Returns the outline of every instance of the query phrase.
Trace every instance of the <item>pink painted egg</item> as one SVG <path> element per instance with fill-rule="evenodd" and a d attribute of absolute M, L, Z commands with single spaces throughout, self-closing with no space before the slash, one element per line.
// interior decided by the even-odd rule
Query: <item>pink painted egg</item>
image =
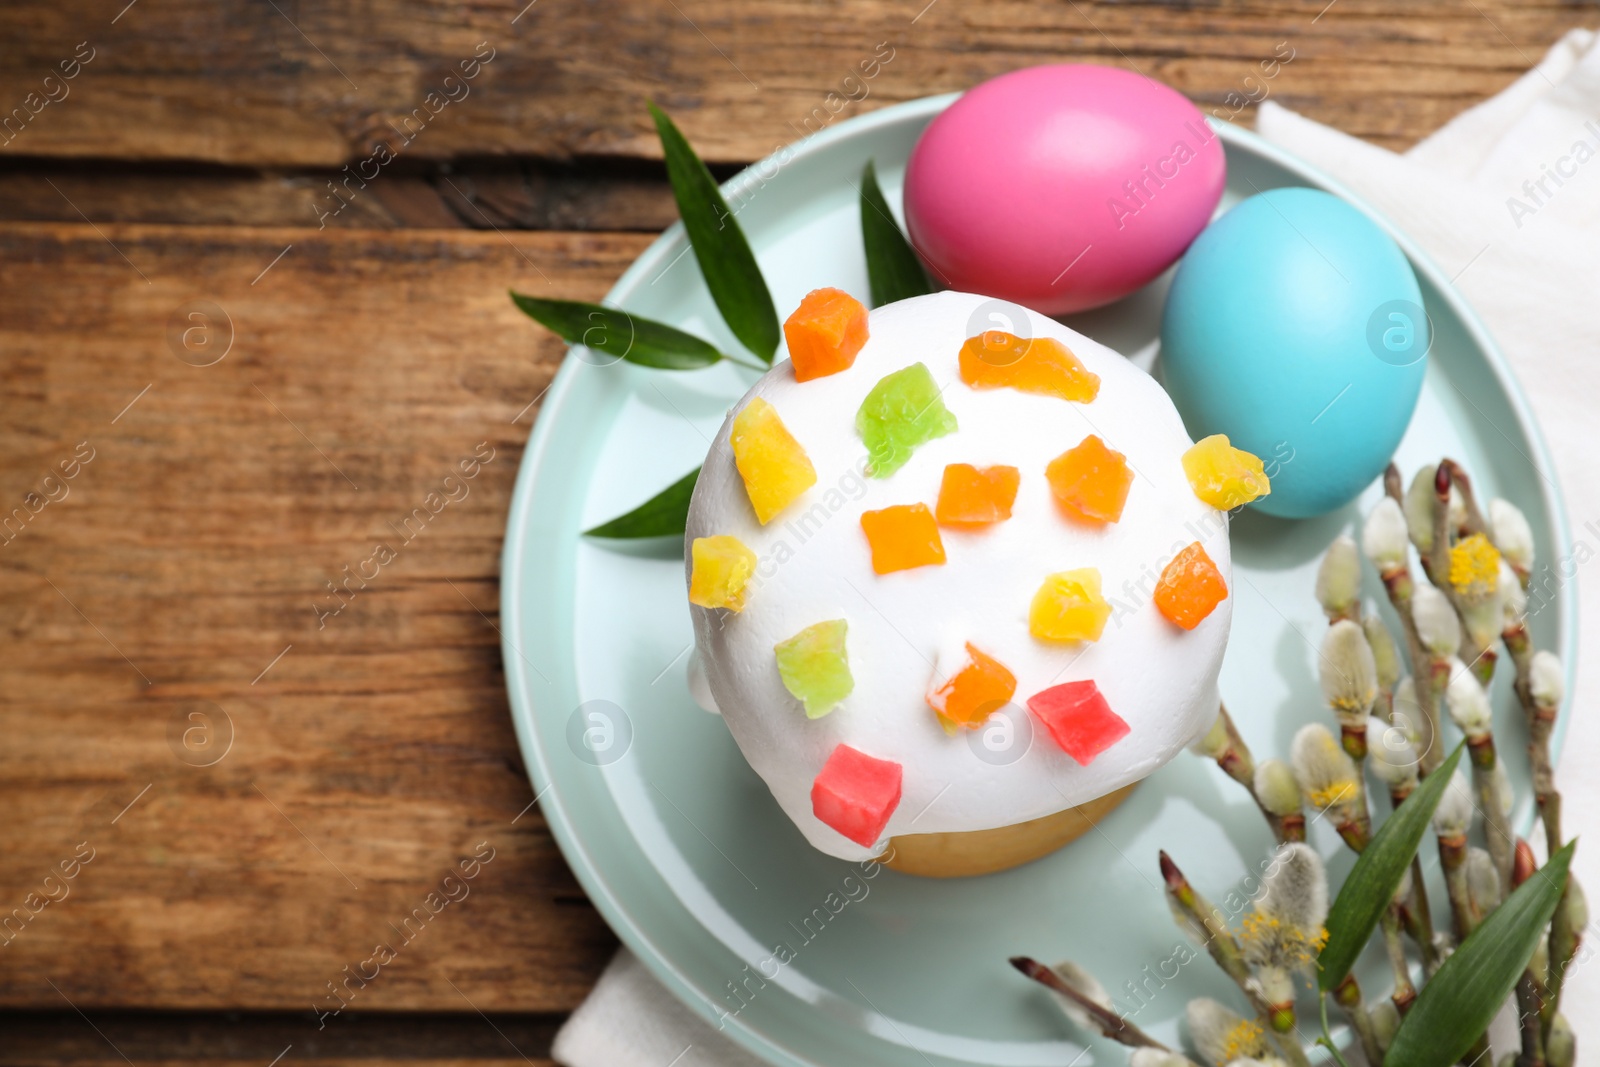
<path fill-rule="evenodd" d="M 1047 65 L 1011 72 L 973 87 L 931 122 L 912 152 L 905 179 L 905 213 L 910 239 L 938 280 L 953 289 L 995 296 L 1051 314 L 1063 314 L 1108 304 L 1143 286 L 1176 261 L 1207 223 L 1223 191 L 1226 169 L 1223 147 L 1197 108 L 1175 90 L 1124 69 L 1090 65 Z"/>

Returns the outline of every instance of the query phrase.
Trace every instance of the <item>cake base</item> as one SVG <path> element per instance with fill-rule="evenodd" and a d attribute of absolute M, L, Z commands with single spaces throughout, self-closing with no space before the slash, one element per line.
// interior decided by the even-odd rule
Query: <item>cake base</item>
<path fill-rule="evenodd" d="M 980 831 L 900 835 L 892 838 L 882 863 L 898 872 L 928 877 L 958 877 L 991 873 L 1015 867 L 1046 856 L 1084 834 L 1130 794 L 1137 782 L 1072 808 L 1026 822 Z"/>

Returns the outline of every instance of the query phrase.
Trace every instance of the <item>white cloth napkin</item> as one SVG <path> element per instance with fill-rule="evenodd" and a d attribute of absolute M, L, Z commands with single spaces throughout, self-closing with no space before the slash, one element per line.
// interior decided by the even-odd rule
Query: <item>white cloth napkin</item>
<path fill-rule="evenodd" d="M 1557 573 L 1570 579 L 1574 566 L 1582 614 L 1580 667 L 1587 668 L 1600 653 L 1600 567 L 1589 560 L 1600 555 L 1600 458 L 1591 446 L 1600 413 L 1600 42 L 1591 31 L 1575 30 L 1563 37 L 1534 69 L 1496 96 L 1470 109 L 1401 156 L 1371 145 L 1266 102 L 1258 115 L 1258 133 L 1333 175 L 1386 215 L 1421 246 L 1457 285 L 1510 358 L 1553 453 L 1576 544 L 1587 545 Z M 568 1067 L 756 1067 L 756 1060 L 670 995 L 625 948 L 602 975 L 593 993 L 557 1035 L 552 1055 Z M 1600 752 L 1600 718 L 1592 712 L 1593 671 L 1581 669 L 1559 779 L 1564 799 L 1563 825 L 1569 837 L 1600 826 L 1600 777 L 1578 773 L 1584 753 Z M 1580 964 L 1570 973 L 1562 1007 L 1582 1039 L 1600 1043 L 1600 972 Z M 1600 891 L 1600 844 L 1578 851 L 1574 869 L 1591 892 Z"/>

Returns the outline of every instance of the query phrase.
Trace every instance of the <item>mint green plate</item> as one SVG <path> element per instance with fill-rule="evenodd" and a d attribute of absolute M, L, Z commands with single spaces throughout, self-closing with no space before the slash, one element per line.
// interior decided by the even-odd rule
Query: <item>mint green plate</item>
<path fill-rule="evenodd" d="M 1175 1044 L 1186 999 L 1207 994 L 1244 1007 L 1209 959 L 1183 942 L 1167 911 L 1155 860 L 1163 847 L 1219 905 L 1249 896 L 1272 841 L 1252 802 L 1214 767 L 1186 753 L 1150 778 L 1093 833 L 1047 859 L 999 875 L 943 882 L 861 869 L 811 850 L 742 759 L 722 721 L 693 705 L 683 679 L 692 639 L 679 543 L 619 549 L 580 538 L 580 531 L 637 504 L 699 464 L 728 407 L 746 390 L 754 374 L 726 365 L 687 374 L 642 369 L 574 349 L 547 394 L 519 474 L 503 555 L 504 658 L 517 736 L 548 822 L 581 884 L 620 937 L 672 991 L 731 1038 L 776 1065 L 902 1066 L 1124 1064 L 1124 1052 L 1077 1033 L 1039 988 L 1006 965 L 1015 953 L 1088 966 L 1141 1028 Z M 783 313 L 824 284 L 866 295 L 856 184 L 870 157 L 896 210 L 905 161 L 921 129 L 953 96 L 911 102 L 840 123 L 743 172 L 725 187 Z M 1544 445 L 1501 354 L 1446 279 L 1398 232 L 1421 282 L 1435 337 L 1422 401 L 1397 459 L 1407 472 L 1447 454 L 1466 463 L 1485 497 L 1503 494 L 1528 512 L 1542 562 L 1570 556 L 1567 524 Z M 1375 485 L 1354 508 L 1296 524 L 1245 512 L 1233 524 L 1236 608 L 1221 689 L 1256 754 L 1282 754 L 1299 725 L 1332 717 L 1322 710 L 1313 661 L 1325 622 L 1311 593 L 1319 552 L 1377 499 Z M 673 226 L 618 281 L 607 301 L 738 348 L 713 309 L 680 225 Z M 1305 184 L 1349 196 L 1334 183 L 1250 134 L 1222 123 L 1230 176 L 1224 205 L 1270 187 Z M 1074 318 L 1070 324 L 1148 365 L 1156 340 L 1165 277 L 1117 306 Z M 1531 621 L 1536 641 L 1572 660 L 1576 605 L 1565 587 Z M 1520 753 L 1522 727 L 1502 671 L 1496 689 L 1503 751 Z M 1341 878 L 1350 863 L 1329 826 L 1314 825 L 1311 839 Z M 1384 963 L 1372 952 L 1358 971 L 1370 996 L 1388 992 Z M 1523 826 L 1532 822 L 1524 761 L 1511 758 Z"/>

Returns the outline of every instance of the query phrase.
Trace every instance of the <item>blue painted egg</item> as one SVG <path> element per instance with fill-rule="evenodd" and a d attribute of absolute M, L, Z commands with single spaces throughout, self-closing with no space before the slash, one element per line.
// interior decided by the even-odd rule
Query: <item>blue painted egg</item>
<path fill-rule="evenodd" d="M 1305 188 L 1281 188 L 1240 202 L 1200 234 L 1181 261 L 1165 305 L 1161 342 L 1161 375 L 1194 439 L 1220 433 L 1265 461 L 1272 492 L 1251 506 L 1273 515 L 1297 519 L 1329 512 L 1353 500 L 1387 466 L 1412 416 L 1422 384 L 1431 335 L 1417 279 L 1398 245 L 1364 213 L 1333 195 Z"/>

